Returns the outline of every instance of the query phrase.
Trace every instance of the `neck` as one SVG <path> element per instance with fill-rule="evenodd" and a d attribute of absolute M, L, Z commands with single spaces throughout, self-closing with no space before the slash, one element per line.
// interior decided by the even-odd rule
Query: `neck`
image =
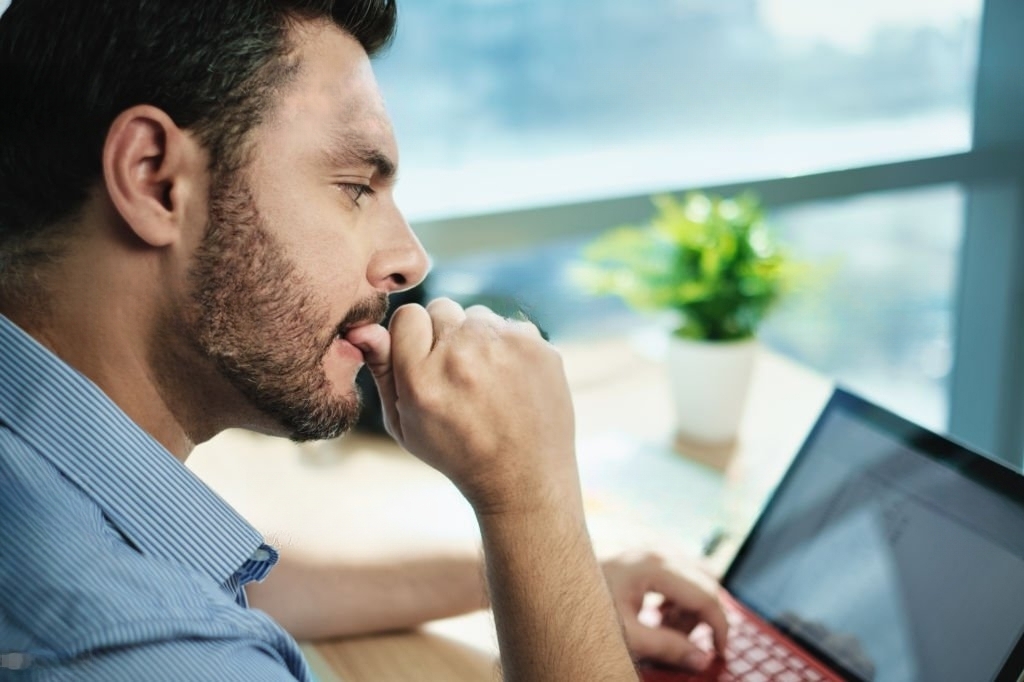
<path fill-rule="evenodd" d="M 83 238 L 34 282 L 37 288 L 29 294 L 0 293 L 0 312 L 99 387 L 124 413 L 182 462 L 188 457 L 195 445 L 217 434 L 228 422 L 221 410 L 240 401 L 212 367 L 183 339 L 179 324 L 167 312 L 169 303 L 184 295 L 185 271 L 166 254 L 129 248 L 98 239 Z"/>
<path fill-rule="evenodd" d="M 174 402 L 160 386 L 146 348 L 139 341 L 153 334 L 142 333 L 148 326 L 146 320 L 132 314 L 130 308 L 111 302 L 107 304 L 77 296 L 75 292 L 89 289 L 79 286 L 52 293 L 45 314 L 27 312 L 0 300 L 0 311 L 49 350 L 93 382 L 131 419 L 182 462 L 187 458 L 197 441 L 194 433 L 181 418 L 181 411 L 174 408 Z"/>

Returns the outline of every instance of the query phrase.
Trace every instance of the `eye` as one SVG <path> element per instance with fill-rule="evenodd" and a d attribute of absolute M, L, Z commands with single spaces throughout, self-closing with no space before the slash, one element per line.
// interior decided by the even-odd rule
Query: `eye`
<path fill-rule="evenodd" d="M 360 199 L 366 196 L 370 196 L 374 194 L 374 190 L 371 186 L 364 184 L 342 182 L 337 185 L 358 207 Z"/>

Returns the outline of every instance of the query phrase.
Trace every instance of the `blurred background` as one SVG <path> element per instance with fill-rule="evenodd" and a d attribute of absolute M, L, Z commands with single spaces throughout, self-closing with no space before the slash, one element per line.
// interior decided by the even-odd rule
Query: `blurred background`
<path fill-rule="evenodd" d="M 568 277 L 582 246 L 608 227 L 645 221 L 651 214 L 650 194 L 701 189 L 726 193 L 753 188 L 767 204 L 775 231 L 794 255 L 823 265 L 829 275 L 784 301 L 759 334 L 769 347 L 835 377 L 855 390 L 935 430 L 950 432 L 1019 466 L 1024 448 L 1021 287 L 1021 144 L 1024 140 L 1023 4 L 1013 0 L 651 0 L 627 3 L 607 0 L 401 0 L 398 39 L 376 68 L 403 149 L 399 201 L 436 261 L 426 293 L 527 311 L 555 341 L 635 332 L 660 321 L 631 313 L 619 300 L 588 297 Z"/>
<path fill-rule="evenodd" d="M 699 189 L 729 194 L 750 188 L 762 197 L 776 232 L 795 256 L 823 265 L 830 274 L 786 299 L 759 334 L 768 347 L 822 371 L 910 419 L 954 435 L 1019 466 L 1024 454 L 1024 242 L 1024 3 L 1012 0 L 571 0 L 399 0 L 399 34 L 376 67 L 402 149 L 399 202 L 435 260 L 425 296 L 443 295 L 529 313 L 554 341 L 633 333 L 664 323 L 632 312 L 616 299 L 587 297 L 567 276 L 585 244 L 610 227 L 649 219 L 651 194 Z"/>

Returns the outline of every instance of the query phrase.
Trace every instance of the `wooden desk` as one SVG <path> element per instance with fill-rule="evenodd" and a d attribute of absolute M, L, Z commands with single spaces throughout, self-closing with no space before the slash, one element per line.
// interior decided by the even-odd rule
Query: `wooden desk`
<path fill-rule="evenodd" d="M 734 541 L 716 555 L 713 570 L 722 569 L 831 392 L 830 381 L 770 352 L 761 352 L 732 465 L 722 474 L 685 458 L 673 449 L 669 390 L 661 361 L 628 340 L 618 340 L 562 346 L 577 411 L 578 455 L 590 530 L 599 554 L 643 547 L 697 557 L 703 541 L 716 529 L 724 529 Z M 479 537 L 470 509 L 448 481 L 386 439 L 355 434 L 334 442 L 299 445 L 240 431 L 226 433 L 197 449 L 188 464 L 280 548 L 311 546 L 346 557 L 381 556 L 401 546 L 402 551 L 475 547 Z M 488 612 L 430 623 L 419 630 L 303 646 L 320 682 L 424 682 L 477 682 L 496 679 L 496 647 L 493 624 Z"/>

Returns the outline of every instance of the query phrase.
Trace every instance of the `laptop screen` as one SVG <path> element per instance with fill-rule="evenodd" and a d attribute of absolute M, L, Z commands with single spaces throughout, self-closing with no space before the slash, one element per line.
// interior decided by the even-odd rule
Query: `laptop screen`
<path fill-rule="evenodd" d="M 894 416 L 842 390 L 837 390 L 726 574 L 723 584 L 737 599 L 854 680 L 881 682 L 995 680 L 1011 657 L 1017 667 L 1024 647 L 1024 480 L 1017 473 Z"/>

